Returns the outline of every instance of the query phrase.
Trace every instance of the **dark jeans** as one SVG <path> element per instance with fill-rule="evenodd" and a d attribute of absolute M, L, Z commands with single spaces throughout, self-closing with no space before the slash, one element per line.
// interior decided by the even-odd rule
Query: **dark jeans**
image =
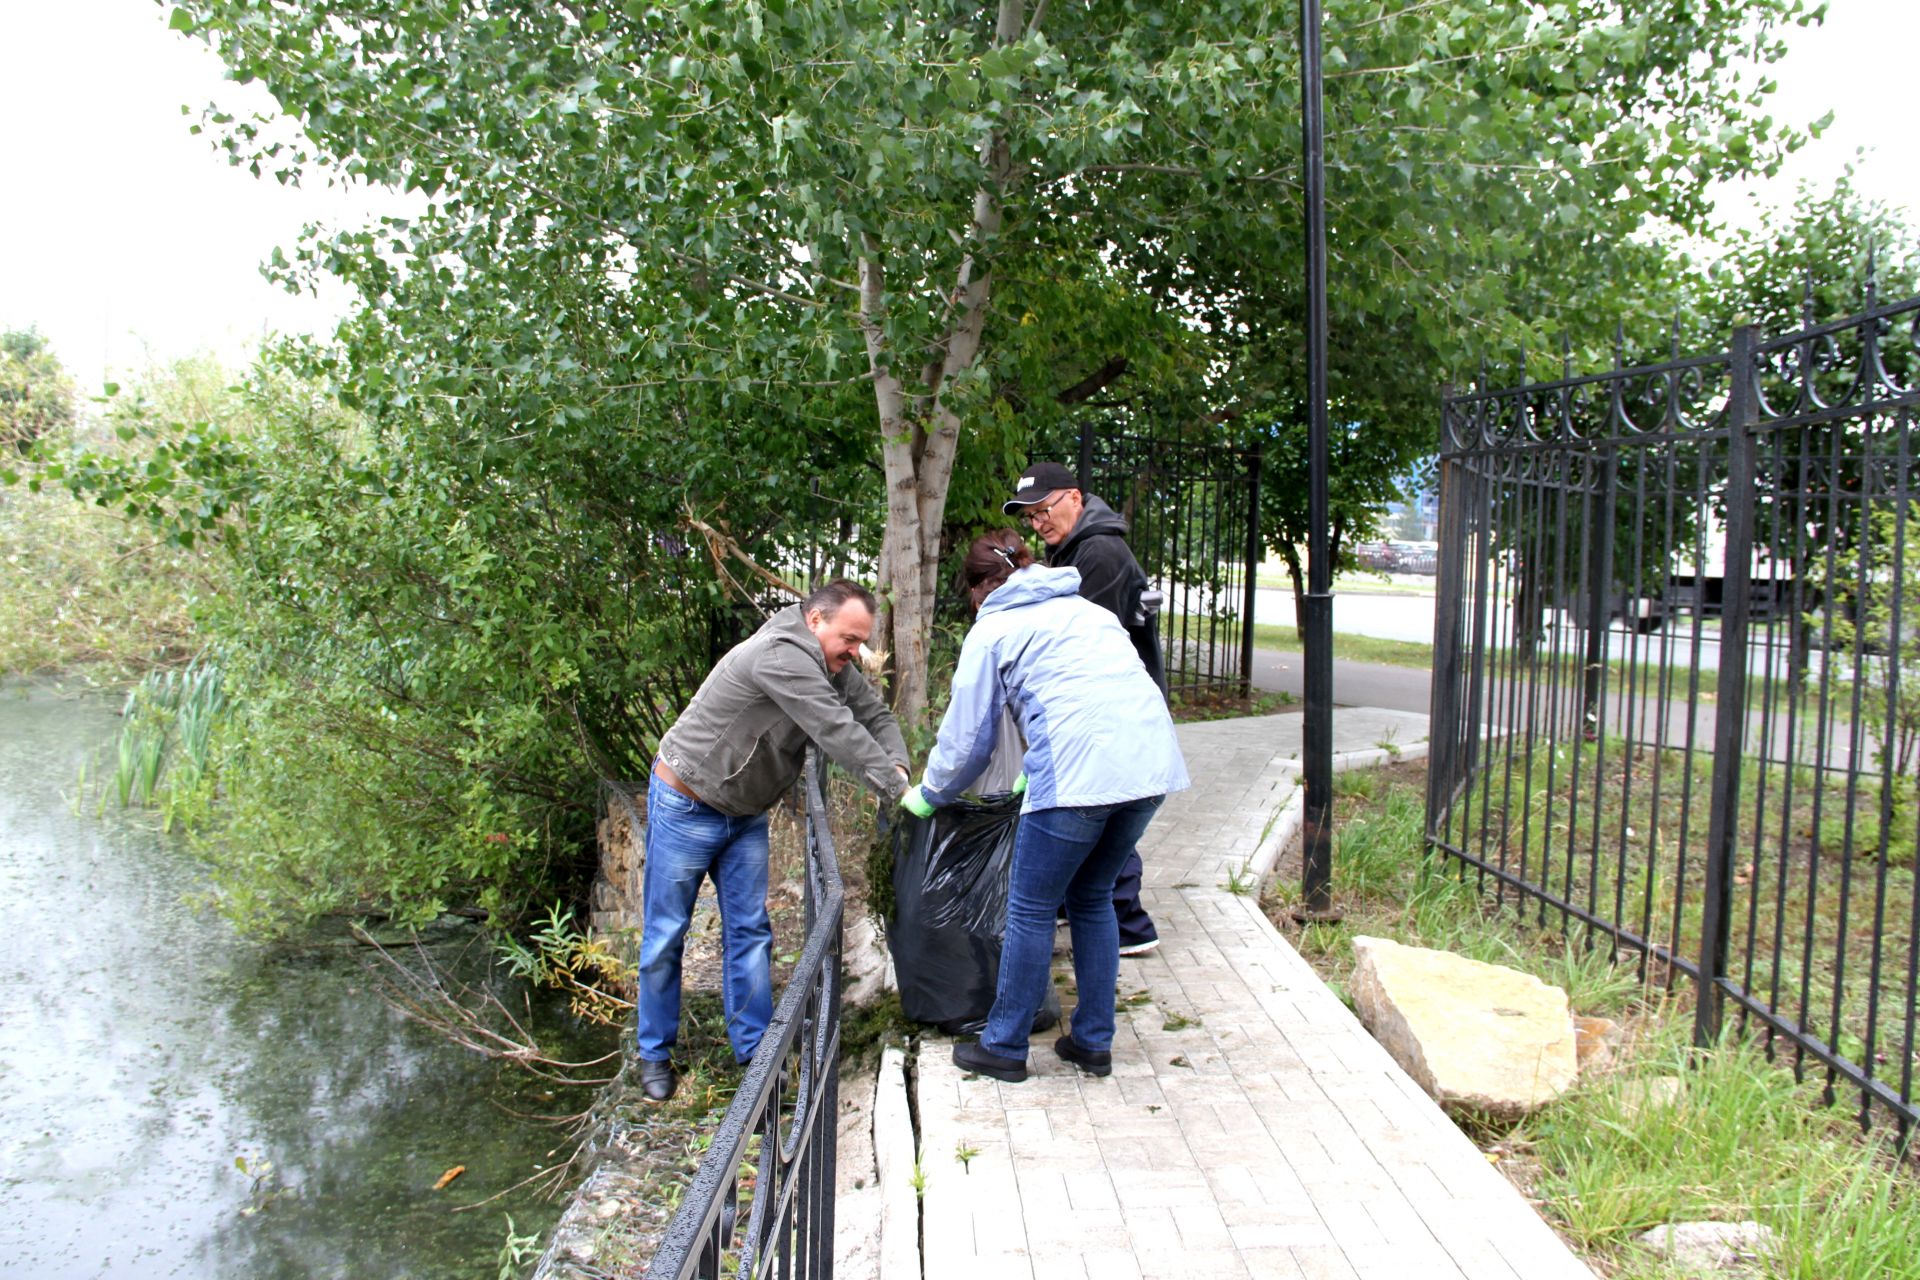
<path fill-rule="evenodd" d="M 1157 929 L 1141 902 L 1143 863 L 1137 851 L 1128 856 L 1118 874 L 1112 897 L 1119 931 L 1119 945 L 1123 948 L 1157 940 Z M 1057 914 L 1057 920 L 1065 921 L 1066 916 L 1063 908 Z"/>
<path fill-rule="evenodd" d="M 1011 866 L 1005 933 L 995 999 L 979 1041 L 984 1050 L 1003 1057 L 1025 1059 L 1033 1016 L 1042 1005 L 1049 982 L 1055 911 L 1064 901 L 1070 929 L 1078 996 L 1072 1022 L 1073 1039 L 1083 1048 L 1097 1052 L 1111 1049 L 1119 941 L 1113 899 L 1115 879 L 1165 797 L 1154 796 L 1115 805 L 1033 810 L 1021 819 Z"/>
<path fill-rule="evenodd" d="M 1130 854 L 1119 871 L 1112 896 L 1117 919 L 1120 946 L 1125 947 L 1157 940 L 1157 929 L 1140 901 L 1142 885 L 1143 865 L 1137 851 Z"/>

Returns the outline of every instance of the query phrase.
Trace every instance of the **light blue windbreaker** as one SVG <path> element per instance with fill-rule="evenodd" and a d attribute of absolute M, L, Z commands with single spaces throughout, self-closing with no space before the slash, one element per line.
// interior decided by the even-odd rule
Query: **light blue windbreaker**
<path fill-rule="evenodd" d="M 1114 613 L 1078 596 L 1081 579 L 1077 568 L 1032 566 L 1018 571 L 985 599 L 961 649 L 950 702 L 927 766 L 921 793 L 935 806 L 951 803 L 982 773 L 993 754 L 1002 706 L 1010 706 L 1028 744 L 1024 762 L 1029 784 L 1022 810 L 1106 805 L 1183 790 L 1190 784 L 1165 702 Z"/>

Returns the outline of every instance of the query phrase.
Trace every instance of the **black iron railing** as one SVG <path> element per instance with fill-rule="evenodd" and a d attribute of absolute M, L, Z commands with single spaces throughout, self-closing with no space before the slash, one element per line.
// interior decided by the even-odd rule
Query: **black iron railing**
<path fill-rule="evenodd" d="M 1075 467 L 1082 489 L 1103 499 L 1129 523 L 1128 544 L 1160 599 L 1156 616 L 1169 692 L 1183 697 L 1246 696 L 1251 692 L 1256 575 L 1261 553 L 1259 526 L 1261 457 L 1258 449 L 1243 450 L 1212 441 L 1182 439 L 1164 430 L 1106 418 L 1086 418 L 1079 423 L 1076 457 L 1062 460 Z"/>
<path fill-rule="evenodd" d="M 650 1280 L 715 1280 L 722 1275 L 826 1280 L 832 1276 L 841 999 L 840 968 L 843 890 L 828 819 L 823 770 L 812 750 L 802 782 L 807 875 L 806 942 L 767 1031 L 689 1189 L 646 1273 Z"/>
<path fill-rule="evenodd" d="M 1444 398 L 1428 838 L 1502 900 L 1634 958 L 1648 979 L 1696 985 L 1696 1039 L 1705 1044 L 1733 1025 L 1858 1102 L 1862 1124 L 1884 1111 L 1906 1135 L 1916 1120 L 1916 982 L 1920 975 L 1920 550 L 1920 468 L 1913 419 L 1920 402 L 1920 298 L 1879 306 L 1870 293 L 1861 314 L 1774 338 L 1740 328 L 1723 352 Z"/>

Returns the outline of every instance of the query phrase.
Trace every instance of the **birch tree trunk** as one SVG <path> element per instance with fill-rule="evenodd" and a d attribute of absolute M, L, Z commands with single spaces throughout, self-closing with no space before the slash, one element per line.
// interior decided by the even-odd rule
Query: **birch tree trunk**
<path fill-rule="evenodd" d="M 1012 169 L 1005 135 L 995 132 L 980 149 L 987 182 L 974 196 L 967 255 L 963 257 L 953 291 L 955 310 L 951 326 L 925 358 L 917 394 L 909 395 L 895 368 L 896 354 L 888 350 L 884 325 L 887 297 L 884 263 L 873 240 L 863 242 L 859 276 L 860 315 L 875 393 L 886 487 L 887 520 L 881 551 L 883 611 L 875 629 L 891 655 L 893 709 L 904 725 L 923 725 L 928 705 L 928 665 L 942 551 L 941 538 L 948 495 L 962 424 L 946 395 L 955 377 L 974 367 L 980 350 L 991 296 L 991 270 L 985 258 L 1002 225 L 1001 195 Z M 1002 46 L 1022 37 L 1023 0 L 1001 0 L 995 41 Z"/>

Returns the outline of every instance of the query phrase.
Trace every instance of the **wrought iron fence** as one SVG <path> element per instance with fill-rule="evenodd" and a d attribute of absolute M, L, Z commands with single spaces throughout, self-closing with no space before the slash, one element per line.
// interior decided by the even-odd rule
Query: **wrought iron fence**
<path fill-rule="evenodd" d="M 716 1280 L 721 1275 L 829 1280 L 833 1272 L 835 1174 L 841 1022 L 840 966 L 843 888 L 829 825 L 823 771 L 817 753 L 810 750 L 802 783 L 807 875 L 805 944 L 768 1029 L 646 1274 L 653 1280 Z"/>
<path fill-rule="evenodd" d="M 1116 420 L 1089 418 L 1079 424 L 1077 472 L 1082 489 L 1107 501 L 1130 525 L 1128 543 L 1162 601 L 1157 615 L 1169 692 L 1189 697 L 1224 694 L 1247 696 L 1251 688 L 1256 572 L 1260 557 L 1259 516 L 1260 452 L 1188 440 Z"/>
<path fill-rule="evenodd" d="M 1906 1138 L 1916 1118 L 1916 982 L 1920 977 L 1920 898 L 1914 889 L 1920 783 L 1920 610 L 1920 472 L 1913 427 L 1920 396 L 1920 298 L 1878 305 L 1870 287 L 1864 312 L 1776 337 L 1736 329 L 1726 351 L 1551 381 L 1444 396 L 1428 839 L 1496 898 L 1633 959 L 1650 981 L 1694 984 L 1699 1043 L 1732 1028 L 1857 1101 L 1862 1125 L 1882 1111 Z"/>

